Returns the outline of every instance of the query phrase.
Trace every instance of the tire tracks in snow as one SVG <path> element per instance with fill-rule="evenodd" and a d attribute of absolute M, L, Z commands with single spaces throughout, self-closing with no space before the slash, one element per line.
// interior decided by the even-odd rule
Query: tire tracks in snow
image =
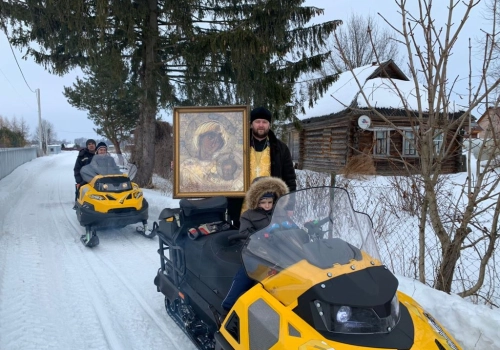
<path fill-rule="evenodd" d="M 11 349 L 56 349 L 64 336 L 59 331 L 59 323 L 53 312 L 54 298 L 52 286 L 46 282 L 51 278 L 49 271 L 45 267 L 52 258 L 45 253 L 45 233 L 40 231 L 38 222 L 44 219 L 37 209 L 36 193 L 46 186 L 37 176 L 40 172 L 40 168 L 36 164 L 29 170 L 36 170 L 27 172 L 21 167 L 16 169 L 14 174 L 8 178 L 8 187 L 14 191 L 8 197 L 8 201 L 3 203 L 2 209 L 3 215 L 2 226 L 4 230 L 0 239 L 2 268 L 0 278 L 0 348 Z M 24 217 L 18 218 L 19 208 L 23 208 Z M 20 193 L 20 188 L 29 189 Z"/>
<path fill-rule="evenodd" d="M 92 249 L 84 247 L 78 239 L 85 230 L 78 223 L 75 213 L 71 208 L 74 194 L 73 189 L 72 169 L 76 152 L 72 156 L 60 155 L 45 157 L 40 164 L 30 164 L 28 168 L 19 167 L 15 172 L 2 180 L 0 209 L 0 349 L 16 350 L 47 349 L 142 349 L 196 349 L 191 342 L 168 316 L 164 310 L 162 294 L 157 292 L 153 282 L 158 266 L 157 239 L 151 240 L 132 232 L 131 227 L 101 233 L 101 245 Z M 44 167 L 53 168 L 44 172 Z"/>

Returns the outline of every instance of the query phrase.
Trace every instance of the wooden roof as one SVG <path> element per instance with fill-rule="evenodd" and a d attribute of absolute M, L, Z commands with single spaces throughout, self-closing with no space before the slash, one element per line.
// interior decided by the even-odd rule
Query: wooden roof
<path fill-rule="evenodd" d="M 324 116 L 314 117 L 302 120 L 301 121 L 302 124 L 308 124 L 312 122 L 319 121 L 317 122 L 323 121 L 327 119 L 340 119 L 349 115 L 354 114 L 354 109 L 348 108 L 340 112 L 330 114 Z M 375 110 L 384 115 L 389 117 L 394 116 L 407 116 L 407 112 L 412 116 L 417 117 L 419 112 L 411 111 L 406 111 L 405 109 L 385 108 L 373 108 Z M 461 117 L 464 113 L 464 111 L 457 111 L 459 112 L 449 113 L 450 118 L 455 120 Z M 367 108 L 363 108 L 361 109 L 356 109 L 356 115 L 362 111 L 366 111 L 368 115 L 372 110 Z M 423 114 L 426 116 L 427 112 Z"/>
<path fill-rule="evenodd" d="M 402 80 L 409 81 L 409 79 L 401 70 L 395 63 L 392 59 L 387 61 L 380 64 L 379 66 L 366 80 L 377 78 L 389 78 Z M 376 65 L 376 62 L 373 63 Z"/>

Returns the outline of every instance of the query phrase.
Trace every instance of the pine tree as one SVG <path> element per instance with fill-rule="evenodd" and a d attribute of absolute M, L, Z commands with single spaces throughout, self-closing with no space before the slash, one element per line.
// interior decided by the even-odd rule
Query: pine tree
<path fill-rule="evenodd" d="M 322 9 L 301 6 L 305 0 L 188 0 L 176 1 L 158 0 L 72 1 L 62 0 L 21 2 L 13 0 L 0 2 L 0 15 L 2 22 L 11 24 L 11 44 L 27 48 L 27 54 L 54 73 L 62 74 L 75 67 L 85 67 L 105 58 L 110 51 L 118 52 L 123 60 L 129 63 L 139 83 L 139 118 L 135 132 L 135 158 L 139 169 L 136 181 L 142 186 L 150 186 L 154 164 L 154 124 L 158 109 L 181 104 L 204 105 L 237 104 L 264 105 L 271 109 L 278 119 L 292 118 L 303 101 L 296 99 L 295 85 L 301 74 L 319 70 L 329 53 L 318 54 L 327 37 L 341 23 L 337 20 L 306 27 L 309 20 L 322 13 Z M 323 91 L 328 84 L 334 81 L 334 75 L 312 83 L 310 91 Z M 291 104 L 296 108 L 284 108 Z"/>
<path fill-rule="evenodd" d="M 139 118 L 139 106 L 138 102 L 139 90 L 136 83 L 131 80 L 129 70 L 119 56 L 111 54 L 108 57 L 83 69 L 86 77 L 82 79 L 78 78 L 72 87 L 64 87 L 64 94 L 70 104 L 79 109 L 88 111 L 88 117 L 97 126 L 96 133 L 106 138 L 114 144 L 115 150 L 121 161 L 123 161 L 120 143 L 129 139 L 131 132 L 135 127 Z"/>

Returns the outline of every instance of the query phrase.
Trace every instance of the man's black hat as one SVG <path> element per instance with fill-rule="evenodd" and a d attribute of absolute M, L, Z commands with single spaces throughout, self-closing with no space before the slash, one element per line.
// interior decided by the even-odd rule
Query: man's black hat
<path fill-rule="evenodd" d="M 272 118 L 272 115 L 270 111 L 264 107 L 256 107 L 251 111 L 250 116 L 251 122 L 252 122 L 257 119 L 264 119 L 270 122 L 271 122 Z"/>

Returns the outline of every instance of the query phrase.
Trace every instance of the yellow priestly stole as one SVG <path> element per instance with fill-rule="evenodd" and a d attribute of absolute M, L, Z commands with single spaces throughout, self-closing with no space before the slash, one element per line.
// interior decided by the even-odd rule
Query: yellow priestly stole
<path fill-rule="evenodd" d="M 270 147 L 266 147 L 262 152 L 256 152 L 254 148 L 250 146 L 250 183 L 252 183 L 255 178 L 263 176 L 271 176 L 271 166 Z M 242 206 L 242 210 L 241 213 L 245 212 L 248 209 L 245 201 Z"/>

